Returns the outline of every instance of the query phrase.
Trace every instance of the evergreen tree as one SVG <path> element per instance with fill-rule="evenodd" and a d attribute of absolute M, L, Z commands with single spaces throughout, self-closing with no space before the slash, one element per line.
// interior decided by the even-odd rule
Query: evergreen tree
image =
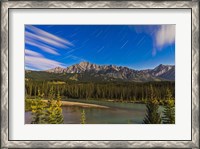
<path fill-rule="evenodd" d="M 143 122 L 145 124 L 159 124 L 161 123 L 161 119 L 160 114 L 158 111 L 159 105 L 158 101 L 156 99 L 154 91 L 152 85 L 150 85 L 150 98 L 147 100 L 146 109 L 147 107 L 146 114 L 145 118 Z"/>
<path fill-rule="evenodd" d="M 46 116 L 45 116 L 47 123 L 51 123 L 49 124 L 53 123 L 53 116 L 56 114 L 53 113 L 54 105 L 54 99 L 55 95 L 53 91 L 53 87 L 52 85 L 49 91 L 48 97 L 48 101 L 46 109 Z"/>
<path fill-rule="evenodd" d="M 46 113 L 46 118 L 48 122 L 48 124 L 62 124 L 63 122 L 63 118 L 61 104 L 61 99 L 60 94 L 58 91 L 57 100 L 53 99 L 55 98 L 55 95 L 53 91 L 53 88 L 51 87 L 49 95 L 48 104 L 47 112 Z"/>
<path fill-rule="evenodd" d="M 55 119 L 56 115 L 54 110 L 55 108 L 55 102 L 57 102 L 53 99 L 48 99 L 48 107 L 46 111 L 46 119 L 49 125 L 50 124 L 56 124 L 56 120 Z"/>
<path fill-rule="evenodd" d="M 38 96 L 35 100 L 37 101 L 35 102 L 34 103 L 31 107 L 32 111 L 32 122 L 30 123 L 35 124 L 42 124 L 46 123 L 45 117 L 45 113 L 44 108 L 45 110 L 45 104 L 42 100 L 42 94 L 41 96 L 39 89 L 38 92 Z"/>
<path fill-rule="evenodd" d="M 56 101 L 55 99 L 55 95 L 53 89 L 53 87 L 51 87 L 49 93 L 48 102 L 47 104 L 42 101 L 44 94 L 41 94 L 39 89 L 37 95 L 36 102 L 33 103 L 31 107 L 32 111 L 32 124 L 62 124 L 64 120 L 63 118 L 61 104 L 62 106 L 61 100 L 60 93 L 58 90 L 57 99 Z"/>
<path fill-rule="evenodd" d="M 81 115 L 81 124 L 86 124 L 86 120 L 85 111 L 83 108 Z"/>
<path fill-rule="evenodd" d="M 175 124 L 175 107 L 174 100 L 173 100 L 171 91 L 168 89 L 167 88 L 166 95 L 166 104 L 164 106 L 163 116 L 162 119 L 164 124 Z"/>
<path fill-rule="evenodd" d="M 62 111 L 61 104 L 62 106 L 60 93 L 58 90 L 57 99 L 55 111 L 56 117 L 56 123 L 58 124 L 62 124 L 64 121 Z"/>

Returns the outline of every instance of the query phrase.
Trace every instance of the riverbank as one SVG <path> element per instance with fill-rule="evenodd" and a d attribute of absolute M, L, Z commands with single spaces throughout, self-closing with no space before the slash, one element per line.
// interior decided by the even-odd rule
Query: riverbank
<path fill-rule="evenodd" d="M 60 101 L 62 102 L 62 106 L 76 106 L 88 108 L 105 108 L 105 109 L 109 108 L 109 107 L 96 104 L 91 104 L 79 102 L 67 101 Z M 46 102 L 49 100 L 43 100 L 42 101 Z"/>

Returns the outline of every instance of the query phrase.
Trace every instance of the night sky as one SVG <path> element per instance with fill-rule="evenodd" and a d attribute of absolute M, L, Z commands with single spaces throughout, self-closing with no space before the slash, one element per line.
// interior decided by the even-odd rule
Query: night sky
<path fill-rule="evenodd" d="M 25 25 L 25 68 L 29 70 L 47 70 L 58 66 L 61 67 L 65 67 L 85 61 L 101 65 L 109 64 L 120 66 L 125 66 L 130 68 L 139 70 L 144 69 L 153 68 L 160 64 L 175 64 L 175 25 Z"/>

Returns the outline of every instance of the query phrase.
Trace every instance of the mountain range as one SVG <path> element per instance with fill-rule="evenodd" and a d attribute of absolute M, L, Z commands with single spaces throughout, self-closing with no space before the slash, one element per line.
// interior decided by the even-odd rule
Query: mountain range
<path fill-rule="evenodd" d="M 64 68 L 58 67 L 44 71 L 40 71 L 36 72 L 32 71 L 26 71 L 26 78 L 29 78 L 34 79 L 34 73 L 38 75 L 47 73 L 49 76 L 59 78 L 61 81 L 63 77 L 64 80 L 87 81 L 133 81 L 137 82 L 158 81 L 174 81 L 175 79 L 175 66 L 173 65 L 165 65 L 161 64 L 154 68 L 155 69 L 136 70 L 126 67 L 111 65 L 100 65 L 94 64 L 87 62 L 79 62 L 81 63 L 77 64 Z M 31 72 L 33 72 L 32 76 Z"/>

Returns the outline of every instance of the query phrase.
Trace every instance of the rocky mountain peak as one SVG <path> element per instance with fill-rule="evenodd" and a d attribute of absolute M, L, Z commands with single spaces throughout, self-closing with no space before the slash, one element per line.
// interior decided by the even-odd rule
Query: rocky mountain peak
<path fill-rule="evenodd" d="M 81 62 L 78 64 L 72 65 L 66 68 L 56 67 L 57 68 L 47 70 L 46 72 L 55 73 L 83 73 L 87 72 L 96 76 L 101 76 L 119 78 L 125 80 L 130 80 L 138 78 L 142 80 L 151 80 L 156 78 L 163 79 L 171 80 L 175 80 L 175 66 L 173 65 L 165 65 L 161 64 L 154 68 L 155 69 L 137 70 L 131 69 L 127 67 L 112 65 L 100 65 L 94 64 L 87 62 Z"/>
<path fill-rule="evenodd" d="M 151 74 L 155 76 L 160 76 L 169 71 L 176 66 L 169 65 L 165 65 L 161 64 L 159 65 L 152 70 L 151 69 Z"/>
<path fill-rule="evenodd" d="M 81 62 L 78 64 L 82 67 L 85 67 L 91 64 L 88 62 Z"/>
<path fill-rule="evenodd" d="M 62 73 L 64 70 L 64 68 L 59 67 L 55 67 L 55 68 L 47 70 L 47 72 L 54 73 Z"/>

